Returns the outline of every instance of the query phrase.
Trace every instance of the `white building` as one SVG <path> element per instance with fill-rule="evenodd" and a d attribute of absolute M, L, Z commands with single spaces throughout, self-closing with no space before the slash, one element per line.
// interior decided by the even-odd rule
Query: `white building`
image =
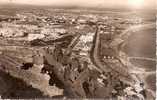
<path fill-rule="evenodd" d="M 19 30 L 15 28 L 0 28 L 0 36 L 7 37 L 20 37 L 24 35 L 23 31 L 21 30 Z"/>
<path fill-rule="evenodd" d="M 29 34 L 28 37 L 28 41 L 32 41 L 32 40 L 45 38 L 45 35 L 43 34 Z"/>

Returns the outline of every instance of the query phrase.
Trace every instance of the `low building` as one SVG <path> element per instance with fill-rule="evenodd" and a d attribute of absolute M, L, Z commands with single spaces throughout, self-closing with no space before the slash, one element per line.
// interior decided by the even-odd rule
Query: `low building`
<path fill-rule="evenodd" d="M 32 40 L 45 38 L 45 35 L 43 34 L 28 34 L 28 41 L 32 41 Z"/>
<path fill-rule="evenodd" d="M 24 32 L 21 30 L 19 30 L 15 28 L 0 28 L 0 36 L 8 38 L 6 37 L 20 37 L 24 36 Z"/>

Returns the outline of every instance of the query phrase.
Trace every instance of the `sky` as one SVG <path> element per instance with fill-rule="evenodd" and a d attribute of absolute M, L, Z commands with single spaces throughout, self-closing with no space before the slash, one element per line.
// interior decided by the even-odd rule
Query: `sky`
<path fill-rule="evenodd" d="M 108 7 L 112 6 L 110 7 L 122 6 L 123 8 L 123 6 L 127 7 L 125 6 L 132 8 L 151 8 L 155 7 L 156 1 L 157 0 L 0 0 L 0 3 L 10 3 L 8 2 L 12 1 L 12 3 L 29 4 L 36 5 L 48 5 L 63 6 L 77 6 L 92 7 Z"/>

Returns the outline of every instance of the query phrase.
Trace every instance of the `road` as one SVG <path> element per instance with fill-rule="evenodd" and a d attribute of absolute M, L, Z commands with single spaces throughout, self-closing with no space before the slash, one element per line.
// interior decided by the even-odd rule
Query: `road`
<path fill-rule="evenodd" d="M 145 60 L 152 61 L 156 61 L 156 59 L 152 58 L 140 57 L 129 57 L 129 61 L 132 59 Z"/>
<path fill-rule="evenodd" d="M 97 26 L 96 29 L 96 30 L 93 40 L 93 45 L 91 51 L 91 56 L 90 54 L 91 58 L 91 62 L 92 61 L 94 65 L 97 65 L 95 66 L 99 68 L 97 68 L 100 73 L 101 73 L 105 70 L 103 69 L 106 69 L 105 72 L 110 71 L 112 70 L 108 68 L 107 68 L 106 64 L 105 66 L 101 64 L 101 62 L 97 59 L 99 59 L 97 55 L 98 55 L 98 50 L 97 50 L 99 42 L 98 40 L 100 39 L 98 31 L 99 30 Z"/>
<path fill-rule="evenodd" d="M 100 37 L 99 28 L 97 27 L 94 37 L 93 42 L 93 46 L 91 50 L 91 60 L 93 63 L 97 68 L 98 70 L 99 68 L 99 72 L 103 73 L 101 72 L 118 72 L 121 77 L 121 80 L 124 81 L 129 84 L 132 85 L 132 81 L 131 77 L 127 71 L 127 69 L 123 67 L 117 68 L 115 68 L 114 64 L 107 63 L 103 64 L 102 63 L 99 58 L 98 55 L 99 51 L 98 50 L 100 41 Z M 122 65 L 121 63 L 120 65 Z M 116 65 L 117 67 L 117 64 Z"/>

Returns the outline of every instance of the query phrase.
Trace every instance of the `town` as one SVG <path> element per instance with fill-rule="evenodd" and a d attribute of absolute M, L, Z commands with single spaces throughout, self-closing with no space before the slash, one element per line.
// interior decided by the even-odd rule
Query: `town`
<path fill-rule="evenodd" d="M 40 96 L 44 98 L 50 97 L 55 98 L 93 98 L 115 98 L 117 99 L 124 98 L 144 100 L 143 98 L 154 98 L 153 89 L 148 91 L 144 88 L 144 80 L 138 78 L 142 75 L 137 76 L 138 70 L 140 73 L 145 72 L 145 68 L 139 68 L 132 64 L 128 60 L 129 56 L 124 48 L 129 35 L 124 32 L 129 28 L 133 26 L 139 27 L 143 25 L 152 23 L 152 19 L 146 19 L 137 15 L 133 17 L 129 18 L 116 12 L 109 12 L 92 10 L 90 11 L 82 10 L 48 9 L 36 9 L 34 8 L 27 10 L 13 8 L 13 15 L 2 14 L 4 9 L 0 8 L 0 25 L 0 67 L 0 71 L 7 73 L 14 77 L 22 80 L 32 87 L 42 92 Z M 9 89 L 3 92 L 1 98 L 19 98 L 22 94 L 19 90 L 11 91 Z M 34 95 L 30 93 L 30 98 L 38 97 L 38 94 Z"/>

